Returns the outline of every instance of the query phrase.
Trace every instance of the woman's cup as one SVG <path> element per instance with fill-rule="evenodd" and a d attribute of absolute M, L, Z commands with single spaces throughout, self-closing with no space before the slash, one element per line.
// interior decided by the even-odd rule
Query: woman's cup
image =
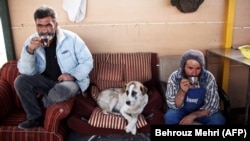
<path fill-rule="evenodd" d="M 191 86 L 191 88 L 198 88 L 199 86 L 199 80 L 198 76 L 191 76 L 187 79 L 189 79 Z"/>

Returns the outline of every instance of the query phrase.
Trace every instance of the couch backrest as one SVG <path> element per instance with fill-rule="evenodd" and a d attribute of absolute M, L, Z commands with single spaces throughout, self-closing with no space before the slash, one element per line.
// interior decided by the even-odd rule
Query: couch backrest
<path fill-rule="evenodd" d="M 106 88 L 115 87 L 122 87 L 128 82 L 133 80 L 139 81 L 143 83 L 150 81 L 150 85 L 156 84 L 158 77 L 158 71 L 157 67 L 158 59 L 156 53 L 148 52 L 136 52 L 134 53 L 94 53 L 93 55 L 94 63 L 94 67 L 90 74 L 91 82 L 96 84 L 102 90 Z M 1 79 L 4 79 L 10 84 L 12 92 L 12 96 L 15 101 L 17 107 L 22 107 L 19 99 L 14 88 L 14 81 L 19 73 L 17 67 L 17 60 L 12 60 L 14 61 L 9 61 L 5 64 L 4 64 L 0 70 L 0 75 Z"/>
<path fill-rule="evenodd" d="M 17 60 L 12 60 L 10 61 L 9 61 L 2 66 L 0 70 L 0 78 L 7 81 L 11 88 L 12 95 L 11 96 L 15 102 L 14 101 L 16 107 L 20 108 L 22 107 L 19 99 L 14 88 L 14 81 L 15 79 L 19 74 L 17 67 Z"/>
<path fill-rule="evenodd" d="M 148 81 L 153 79 L 157 79 L 157 55 L 156 53 L 144 52 L 136 52 L 134 53 L 97 53 L 93 54 L 94 63 L 94 67 L 90 74 L 91 82 L 96 84 L 99 88 L 101 90 L 112 87 L 122 87 L 128 82 L 134 80 L 144 83 Z"/>
<path fill-rule="evenodd" d="M 161 81 L 167 82 L 169 77 L 174 71 L 178 69 L 180 65 L 181 55 L 168 55 L 166 56 L 161 56 L 159 59 L 159 76 Z"/>

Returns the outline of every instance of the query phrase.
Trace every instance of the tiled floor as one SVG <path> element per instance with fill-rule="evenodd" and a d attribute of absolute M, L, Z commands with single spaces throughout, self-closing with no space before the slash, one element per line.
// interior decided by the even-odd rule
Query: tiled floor
<path fill-rule="evenodd" d="M 69 140 L 67 141 L 150 141 L 150 135 L 140 134 L 139 134 L 135 136 L 130 134 L 122 135 L 117 135 L 99 136 L 83 136 L 77 133 L 72 131 L 69 136 Z M 245 109 L 233 109 L 231 113 L 231 124 L 239 125 L 243 125 L 244 123 L 244 117 Z M 249 115 L 248 122 L 249 120 L 248 125 L 250 125 L 250 117 Z"/>

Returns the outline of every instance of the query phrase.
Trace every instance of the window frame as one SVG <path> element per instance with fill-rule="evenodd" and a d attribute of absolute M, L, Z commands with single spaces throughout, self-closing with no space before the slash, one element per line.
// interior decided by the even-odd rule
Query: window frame
<path fill-rule="evenodd" d="M 7 60 L 14 60 L 16 59 L 15 52 L 15 48 L 14 48 L 12 32 L 10 19 L 9 12 L 8 4 L 8 0 L 0 0 L 0 17 L 1 17 L 0 19 L 2 23 L 3 34 L 3 38 L 4 38 L 6 52 Z"/>

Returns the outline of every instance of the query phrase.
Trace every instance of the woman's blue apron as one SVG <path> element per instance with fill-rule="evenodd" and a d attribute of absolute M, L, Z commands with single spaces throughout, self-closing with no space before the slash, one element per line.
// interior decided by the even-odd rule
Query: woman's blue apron
<path fill-rule="evenodd" d="M 199 80 L 199 87 L 197 88 L 189 88 L 189 89 L 186 94 L 184 100 L 184 104 L 182 108 L 186 113 L 190 113 L 198 110 L 204 104 L 206 91 L 206 87 L 205 83 L 207 79 L 207 71 L 205 70 L 203 70 L 201 76 Z M 177 78 L 179 79 L 180 82 L 181 80 L 181 78 Z"/>
<path fill-rule="evenodd" d="M 202 88 L 190 88 L 187 92 L 184 99 L 184 104 L 182 108 L 186 113 L 190 113 L 195 111 L 199 109 L 204 103 L 205 95 L 206 91 L 204 87 L 200 87 Z"/>

